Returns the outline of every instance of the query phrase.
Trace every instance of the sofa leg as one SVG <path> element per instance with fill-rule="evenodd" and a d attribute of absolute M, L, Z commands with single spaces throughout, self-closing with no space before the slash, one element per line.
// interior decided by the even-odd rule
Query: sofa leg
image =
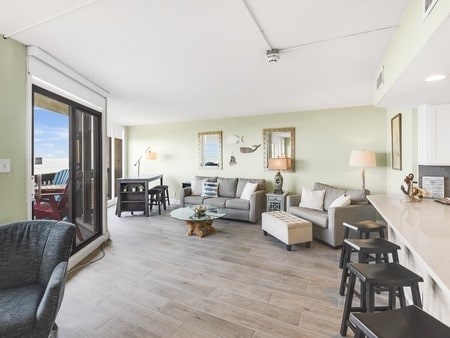
<path fill-rule="evenodd" d="M 311 246 L 311 242 L 306 242 L 305 245 L 306 248 L 310 248 Z"/>
<path fill-rule="evenodd" d="M 268 235 L 267 231 L 263 230 L 263 235 L 266 236 Z"/>
<path fill-rule="evenodd" d="M 292 247 L 292 245 L 287 245 L 286 243 L 286 249 L 287 251 L 291 251 Z"/>

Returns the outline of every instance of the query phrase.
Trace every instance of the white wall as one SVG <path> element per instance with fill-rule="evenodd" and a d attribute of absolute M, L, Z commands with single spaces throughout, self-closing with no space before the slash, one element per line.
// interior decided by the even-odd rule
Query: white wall
<path fill-rule="evenodd" d="M 129 176 L 134 176 L 138 173 L 133 165 L 145 149 L 149 146 L 158 153 L 158 159 L 154 161 L 143 161 L 141 165 L 141 176 L 150 173 L 163 173 L 165 182 L 170 186 L 171 197 L 178 198 L 181 182 L 189 181 L 196 175 L 212 175 L 232 177 L 265 178 L 271 191 L 275 171 L 263 171 L 263 145 L 253 153 L 242 154 L 239 150 L 240 146 L 251 146 L 263 143 L 263 128 L 296 127 L 296 173 L 283 173 L 284 181 L 283 190 L 293 193 L 300 191 L 302 186 L 311 187 L 315 181 L 358 189 L 361 185 L 360 169 L 347 166 L 351 150 L 372 150 L 376 152 L 378 167 L 366 169 L 366 187 L 376 193 L 386 192 L 386 110 L 369 106 L 279 114 L 177 123 L 128 127 L 128 156 L 127 160 Z M 223 140 L 234 134 L 244 137 L 244 143 L 234 145 L 223 143 L 224 170 L 200 170 L 198 164 L 198 153 L 197 136 L 199 131 L 223 130 Z M 228 163 L 232 154 L 236 157 L 237 165 L 231 167 Z"/>

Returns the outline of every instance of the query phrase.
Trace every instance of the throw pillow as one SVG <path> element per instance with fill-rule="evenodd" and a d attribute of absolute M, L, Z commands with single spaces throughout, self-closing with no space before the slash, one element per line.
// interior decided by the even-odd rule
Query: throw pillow
<path fill-rule="evenodd" d="M 218 197 L 218 188 L 219 184 L 215 182 L 203 182 L 203 187 L 201 195 L 203 197 Z"/>
<path fill-rule="evenodd" d="M 329 208 L 343 207 L 344 206 L 350 205 L 351 201 L 351 197 L 349 196 L 342 195 L 337 198 L 330 204 Z"/>
<path fill-rule="evenodd" d="M 202 194 L 203 185 L 204 184 L 202 183 L 207 181 L 206 177 L 205 179 L 201 179 L 195 178 L 191 183 L 191 189 L 192 195 L 196 195 L 198 196 Z"/>
<path fill-rule="evenodd" d="M 300 202 L 299 206 L 301 207 L 319 210 L 323 212 L 323 206 L 324 200 L 325 190 L 313 190 L 307 189 L 302 187 L 301 201 Z"/>
<path fill-rule="evenodd" d="M 250 200 L 251 195 L 255 192 L 258 184 L 257 183 L 253 183 L 247 182 L 241 195 L 240 198 L 246 200 Z"/>

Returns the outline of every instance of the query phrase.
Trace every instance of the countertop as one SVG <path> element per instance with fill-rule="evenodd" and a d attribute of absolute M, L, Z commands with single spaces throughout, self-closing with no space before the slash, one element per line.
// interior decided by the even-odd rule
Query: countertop
<path fill-rule="evenodd" d="M 431 199 L 424 199 L 420 202 L 407 202 L 407 195 L 385 194 L 383 195 L 371 195 L 367 196 L 371 203 L 396 234 L 401 235 L 409 250 L 422 259 L 431 277 L 450 295 L 450 206 L 438 203 Z"/>

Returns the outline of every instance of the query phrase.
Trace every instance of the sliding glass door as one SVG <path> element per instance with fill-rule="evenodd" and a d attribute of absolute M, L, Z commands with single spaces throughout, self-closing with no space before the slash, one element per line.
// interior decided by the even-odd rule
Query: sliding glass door
<path fill-rule="evenodd" d="M 101 121 L 101 115 L 94 111 L 79 104 L 33 85 L 33 174 L 35 181 L 35 186 L 32 215 L 34 219 L 43 219 L 64 220 L 74 223 L 77 228 L 74 250 L 77 250 L 101 234 L 102 214 L 102 187 L 101 170 L 102 166 Z"/>

